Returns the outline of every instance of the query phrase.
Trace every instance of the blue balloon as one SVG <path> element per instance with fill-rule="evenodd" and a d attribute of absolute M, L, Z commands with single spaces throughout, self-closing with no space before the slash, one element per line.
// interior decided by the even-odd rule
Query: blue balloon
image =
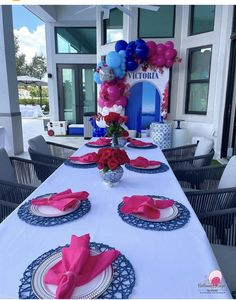
<path fill-rule="evenodd" d="M 120 67 L 116 68 L 114 68 L 113 71 L 116 77 L 120 77 L 122 75 L 122 71 Z"/>
<path fill-rule="evenodd" d="M 93 77 L 94 81 L 98 84 L 101 84 L 102 82 L 100 78 L 99 73 L 95 72 L 94 71 Z"/>
<path fill-rule="evenodd" d="M 121 63 L 121 56 L 119 55 L 120 54 L 114 51 L 111 51 L 111 53 L 110 51 L 106 57 L 106 64 L 111 68 L 117 68 Z"/>
<path fill-rule="evenodd" d="M 127 42 L 123 40 L 120 40 L 116 42 L 115 47 L 116 52 L 119 52 L 121 50 L 125 50 L 128 44 L 127 43 Z"/>
<path fill-rule="evenodd" d="M 120 50 L 119 53 L 122 57 L 125 57 L 126 55 L 126 51 L 124 50 Z"/>
<path fill-rule="evenodd" d="M 128 49 L 129 50 L 131 50 L 129 51 L 134 52 L 136 47 L 136 45 L 134 41 L 130 41 L 132 42 L 129 42 L 126 49 L 126 54 Z"/>
<path fill-rule="evenodd" d="M 148 48 L 146 45 L 147 44 L 142 44 L 144 45 L 137 46 L 135 51 L 135 55 L 136 54 L 138 58 L 142 59 L 146 59 L 148 54 L 149 49 Z"/>
<path fill-rule="evenodd" d="M 135 42 L 136 46 L 142 45 L 145 44 L 146 46 L 146 42 L 142 39 L 137 39 Z"/>
<path fill-rule="evenodd" d="M 137 69 L 138 65 L 135 61 L 131 60 L 128 60 L 126 63 L 126 67 L 128 71 L 135 71 L 133 70 Z"/>
<path fill-rule="evenodd" d="M 98 63 L 97 66 L 98 67 L 102 67 L 104 63 L 104 61 L 103 63 L 102 61 Z"/>
<path fill-rule="evenodd" d="M 124 70 L 126 70 L 126 64 L 124 63 L 121 64 L 121 69 Z"/>

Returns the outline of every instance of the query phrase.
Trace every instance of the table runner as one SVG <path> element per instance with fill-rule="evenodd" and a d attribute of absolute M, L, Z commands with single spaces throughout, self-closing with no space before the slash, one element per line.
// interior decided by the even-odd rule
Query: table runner
<path fill-rule="evenodd" d="M 46 251 L 68 243 L 72 234 L 81 235 L 89 232 L 92 241 L 113 245 L 125 255 L 133 265 L 137 278 L 136 284 L 130 298 L 231 298 L 226 286 L 223 292 L 205 293 L 204 285 L 210 273 L 219 268 L 208 241 L 206 235 L 171 169 L 165 173 L 147 175 L 128 171 L 124 167 L 124 175 L 120 184 L 111 188 L 103 184 L 97 169 L 77 169 L 62 165 L 37 189 L 25 200 L 47 193 L 64 190 L 68 188 L 75 190 L 85 190 L 90 193 L 91 209 L 90 213 L 78 220 L 59 226 L 44 228 L 29 225 L 18 219 L 16 209 L 0 226 L 0 269 L 5 271 L 0 271 L 0 298 L 17 298 L 20 280 L 24 271 L 31 262 Z M 117 207 L 123 196 L 130 196 L 135 194 L 142 194 L 163 195 L 182 203 L 189 209 L 191 216 L 189 223 L 180 229 L 167 232 L 161 232 L 140 230 L 122 221 L 117 212 Z M 168 163 L 160 149 L 137 150 L 125 147 L 131 159 L 140 156 Z M 82 155 L 90 151 L 86 147 L 81 147 L 75 155 Z M 150 141 L 148 138 L 143 141 Z"/>

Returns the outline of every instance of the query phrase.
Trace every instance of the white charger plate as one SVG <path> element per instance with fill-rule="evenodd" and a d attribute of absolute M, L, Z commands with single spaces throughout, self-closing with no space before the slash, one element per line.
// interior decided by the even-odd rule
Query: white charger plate
<path fill-rule="evenodd" d="M 137 218 L 147 221 L 154 222 L 163 222 L 170 221 L 174 219 L 178 216 L 179 210 L 178 212 L 178 208 L 174 203 L 172 206 L 164 209 L 159 209 L 160 211 L 160 218 L 156 219 L 147 218 L 143 216 L 136 214 L 131 214 Z M 159 200 L 163 200 L 163 198 L 152 197 L 153 199 L 157 201 Z"/>
<path fill-rule="evenodd" d="M 47 205 L 37 205 L 31 204 L 29 208 L 31 213 L 37 216 L 46 217 L 58 217 L 66 215 L 76 210 L 77 210 L 80 205 L 81 201 L 78 201 L 75 206 L 74 208 L 67 209 L 66 211 L 62 211 L 54 207 Z M 42 197 L 48 198 L 53 194 L 50 194 Z M 35 200 L 37 200 L 36 198 Z"/>
<path fill-rule="evenodd" d="M 32 288 L 36 296 L 40 299 L 55 299 L 56 291 L 57 287 L 56 285 L 48 284 L 44 283 L 44 278 L 48 271 L 58 262 L 62 259 L 61 251 L 52 255 L 42 262 L 38 267 L 33 274 L 32 279 Z M 113 276 L 113 269 L 111 265 L 102 272 L 87 284 L 75 288 L 71 297 L 71 299 L 81 299 L 96 298 L 104 292 L 109 286 L 112 280 Z M 91 249 L 91 255 L 96 255 L 100 252 Z"/>

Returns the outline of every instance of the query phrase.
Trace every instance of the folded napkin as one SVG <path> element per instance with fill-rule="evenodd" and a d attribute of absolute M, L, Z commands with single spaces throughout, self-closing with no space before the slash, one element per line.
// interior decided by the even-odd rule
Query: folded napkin
<path fill-rule="evenodd" d="M 149 142 L 144 142 L 140 140 L 132 139 L 130 140 L 130 144 L 137 147 L 148 146 L 152 146 L 153 144 Z"/>
<path fill-rule="evenodd" d="M 96 152 L 91 152 L 93 153 L 88 153 L 84 155 L 80 156 L 73 156 L 69 157 L 69 160 L 76 162 L 89 163 L 96 163 L 98 161 L 98 157 Z"/>
<path fill-rule="evenodd" d="M 89 195 L 90 194 L 85 191 L 72 193 L 72 189 L 68 189 L 64 191 L 51 196 L 48 198 L 42 198 L 34 199 L 30 202 L 34 205 L 41 205 L 52 206 L 62 211 L 75 207 L 78 201 L 87 200 L 87 199 Z"/>
<path fill-rule="evenodd" d="M 95 256 L 90 256 L 90 251 L 89 244 L 90 238 L 89 233 L 80 237 L 73 235 L 72 234 L 70 246 L 62 248 L 62 259 L 57 263 L 49 270 L 44 278 L 44 282 L 47 284 L 52 284 L 57 285 L 56 294 L 56 299 L 69 299 L 72 295 L 75 288 L 83 285 L 89 282 L 108 267 L 118 256 L 120 252 L 116 250 L 108 250 L 102 253 Z"/>
<path fill-rule="evenodd" d="M 104 138 L 100 138 L 95 141 L 89 142 L 87 143 L 91 145 L 96 145 L 101 146 L 110 145 L 111 143 L 111 139 Z"/>
<path fill-rule="evenodd" d="M 125 214 L 136 214 L 152 219 L 156 219 L 160 218 L 160 209 L 164 209 L 172 206 L 174 202 L 173 200 L 157 200 L 155 201 L 152 197 L 148 196 L 133 195 L 135 196 L 127 197 L 123 197 L 123 205 L 121 208 L 121 212 Z"/>
<path fill-rule="evenodd" d="M 130 165 L 135 167 L 139 167 L 146 168 L 150 166 L 156 166 L 156 167 L 160 166 L 161 163 L 157 161 L 155 161 L 149 160 L 143 157 L 140 156 L 133 160 L 130 160 Z"/>

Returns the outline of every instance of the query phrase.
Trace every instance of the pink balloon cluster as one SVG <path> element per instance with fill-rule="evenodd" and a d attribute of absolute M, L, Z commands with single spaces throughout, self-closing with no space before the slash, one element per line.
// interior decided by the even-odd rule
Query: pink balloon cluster
<path fill-rule="evenodd" d="M 100 89 L 98 102 L 99 106 L 103 108 L 105 106 L 109 108 L 113 106 L 114 105 L 121 105 L 122 107 L 126 107 L 127 101 L 125 94 L 127 93 L 127 83 L 126 85 L 124 81 L 125 80 L 117 78 L 110 82 L 103 82 Z"/>
<path fill-rule="evenodd" d="M 174 47 L 174 43 L 171 41 L 167 41 L 165 44 L 161 43 L 157 44 L 153 41 L 150 41 L 146 42 L 146 46 L 147 45 L 149 50 L 147 63 L 151 66 L 158 67 L 160 68 L 165 66 L 168 68 L 172 67 L 175 61 L 175 59 L 177 55 L 177 51 Z"/>

